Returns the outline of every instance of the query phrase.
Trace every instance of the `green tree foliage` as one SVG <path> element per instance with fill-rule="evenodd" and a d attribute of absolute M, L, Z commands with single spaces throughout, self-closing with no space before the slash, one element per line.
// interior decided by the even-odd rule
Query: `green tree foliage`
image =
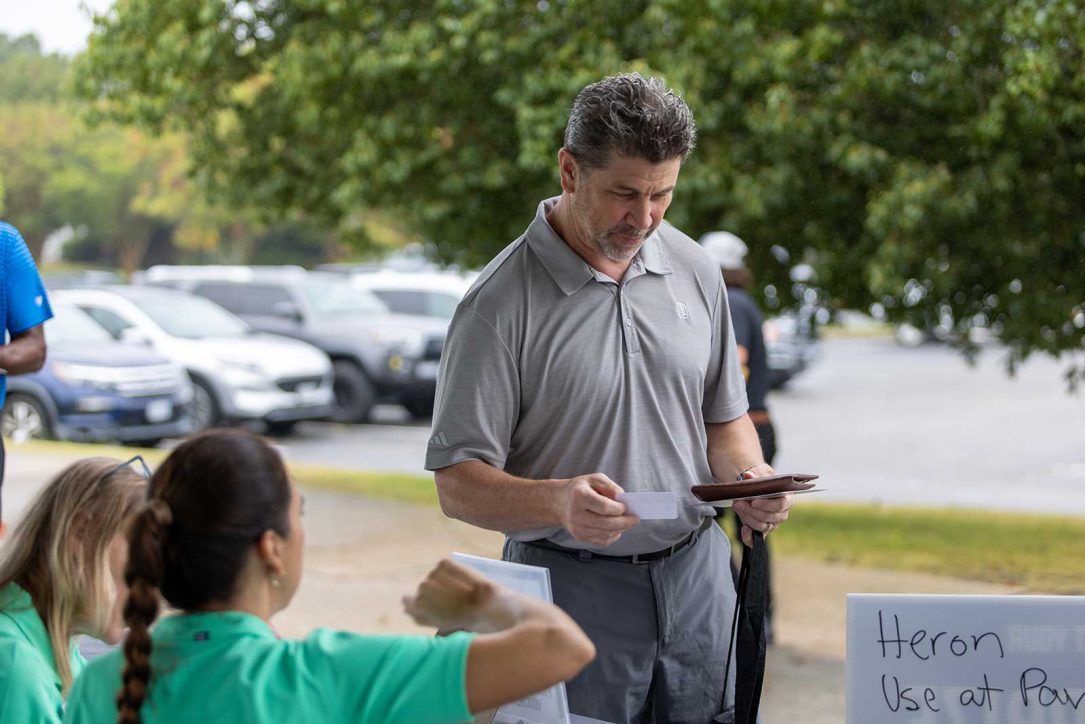
<path fill-rule="evenodd" d="M 41 102 L 58 102 L 62 96 L 69 67 L 69 61 L 61 55 L 43 53 L 37 38 L 32 35 L 13 37 L 0 32 L 0 103 Z"/>
<path fill-rule="evenodd" d="M 25 237 L 32 251 L 37 255 L 46 235 L 63 224 L 46 202 L 45 187 L 51 174 L 62 165 L 72 132 L 73 119 L 59 105 L 35 102 L 0 105 L 0 169 L 5 187 L 4 202 L 5 219 L 16 225 Z"/>
<path fill-rule="evenodd" d="M 108 123 L 89 128 L 82 122 L 79 102 L 71 97 L 68 83 L 70 60 L 59 55 L 44 55 L 33 35 L 12 39 L 0 33 L 0 176 L 3 182 L 0 200 L 5 217 L 18 226 L 37 256 L 47 235 L 60 227 L 72 226 L 77 235 L 66 250 L 84 261 L 118 266 L 129 272 L 141 266 L 148 247 L 155 239 L 173 246 L 178 255 L 208 259 L 225 258 L 244 262 L 259 250 L 263 229 L 252 213 L 226 209 L 201 194 L 188 175 L 188 153 L 184 138 L 174 133 L 152 138 L 145 132 Z M 311 241 L 307 248 L 323 249 L 321 240 Z M 306 240 L 321 232 L 309 230 Z"/>
<path fill-rule="evenodd" d="M 99 117 L 188 133 L 200 179 L 221 198 L 287 214 L 299 210 L 348 230 L 368 208 L 389 212 L 436 243 L 446 259 L 476 265 L 517 236 L 529 220 L 537 200 L 558 192 L 555 157 L 569 106 L 579 88 L 602 75 L 631 70 L 661 75 L 690 101 L 700 126 L 700 146 L 685 167 L 669 218 L 694 236 L 716 228 L 732 229 L 753 243 L 753 265 L 765 281 L 786 282 L 770 251 L 773 245 L 814 263 L 836 306 L 882 305 L 892 319 L 931 320 L 949 313 L 962 333 L 975 323 L 995 325 L 1017 361 L 1033 351 L 1081 350 L 1085 328 L 1085 115 L 1085 15 L 1073 0 L 875 0 L 868 2 L 837 0 L 437 0 L 432 2 L 317 0 L 123 0 L 98 21 L 77 80 Z"/>

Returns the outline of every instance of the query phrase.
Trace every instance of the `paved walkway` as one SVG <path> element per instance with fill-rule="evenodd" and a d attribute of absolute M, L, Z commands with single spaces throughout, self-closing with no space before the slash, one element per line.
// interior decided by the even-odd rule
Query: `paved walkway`
<path fill-rule="evenodd" d="M 321 626 L 375 633 L 421 632 L 403 613 L 400 598 L 422 578 L 435 561 L 453 551 L 498 557 L 503 537 L 445 518 L 438 509 L 312 489 L 306 491 L 306 570 L 296 601 L 274 621 L 284 635 L 297 636 Z M 777 559 L 775 578 L 777 606 L 776 645 L 770 648 L 762 710 L 764 723 L 843 724 L 844 710 L 845 596 L 848 592 L 1005 593 L 1011 589 L 946 578 L 863 569 L 797 559 Z M 63 457 L 25 453 L 9 448 L 7 481 L 4 487 L 5 518 L 12 521 L 43 481 L 67 462 Z"/>

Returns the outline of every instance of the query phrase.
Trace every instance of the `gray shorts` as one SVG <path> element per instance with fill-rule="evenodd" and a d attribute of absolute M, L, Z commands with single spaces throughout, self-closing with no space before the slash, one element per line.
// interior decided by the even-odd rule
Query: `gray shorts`
<path fill-rule="evenodd" d="M 566 685 L 572 713 L 616 723 L 641 722 L 707 724 L 720 715 L 726 656 L 736 596 L 729 565 L 731 545 L 718 526 L 712 525 L 692 544 L 665 559 L 642 564 L 597 559 L 582 561 L 575 555 L 506 539 L 504 560 L 549 568 L 555 602 L 582 626 L 597 647 L 597 659 Z M 734 668 L 732 663 L 726 708 L 733 708 Z"/>

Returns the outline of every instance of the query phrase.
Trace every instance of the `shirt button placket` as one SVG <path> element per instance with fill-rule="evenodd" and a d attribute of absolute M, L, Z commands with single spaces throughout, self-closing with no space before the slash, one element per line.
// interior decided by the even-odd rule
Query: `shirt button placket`
<path fill-rule="evenodd" d="M 633 316 L 626 296 L 624 290 L 620 290 L 618 295 L 620 306 L 619 311 L 620 317 L 624 323 L 623 337 L 625 350 L 626 354 L 636 354 L 640 352 L 639 342 L 635 327 L 633 323 Z"/>

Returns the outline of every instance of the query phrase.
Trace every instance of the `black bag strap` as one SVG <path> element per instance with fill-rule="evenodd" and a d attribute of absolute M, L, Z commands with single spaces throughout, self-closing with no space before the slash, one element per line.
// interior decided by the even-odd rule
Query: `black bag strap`
<path fill-rule="evenodd" d="M 754 531 L 753 536 L 753 546 L 743 548 L 743 558 L 736 590 L 737 599 L 726 663 L 724 683 L 724 700 L 720 707 L 725 710 L 727 685 L 732 659 L 736 660 L 734 724 L 756 724 L 765 668 L 766 644 L 765 620 L 768 600 L 768 563 L 766 546 L 762 533 Z"/>

